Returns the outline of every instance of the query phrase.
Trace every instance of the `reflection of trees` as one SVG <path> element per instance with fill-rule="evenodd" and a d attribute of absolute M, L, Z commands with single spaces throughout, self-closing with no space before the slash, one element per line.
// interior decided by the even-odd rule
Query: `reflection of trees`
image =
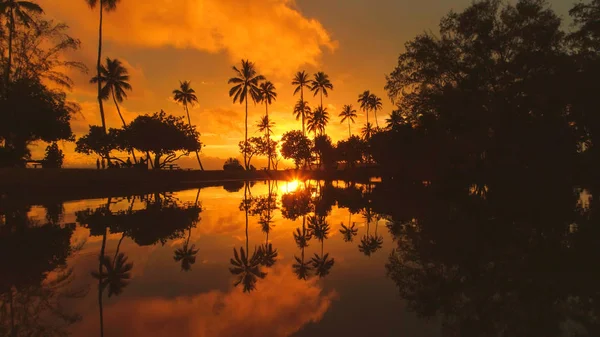
<path fill-rule="evenodd" d="M 128 285 L 128 280 L 132 277 L 130 273 L 133 267 L 133 264 L 127 262 L 127 257 L 122 253 L 120 253 L 112 260 L 105 255 L 102 259 L 102 265 L 103 267 L 100 274 L 95 272 L 92 273 L 93 277 L 99 280 L 99 287 L 101 293 L 108 287 L 108 296 L 116 295 L 120 295 L 125 287 Z"/>
<path fill-rule="evenodd" d="M 334 260 L 332 257 L 330 260 L 328 253 L 324 254 L 324 241 L 328 238 L 330 227 L 326 220 L 324 216 L 312 215 L 314 216 L 309 217 L 309 228 L 313 234 L 316 239 L 321 242 L 321 255 L 316 254 L 311 260 L 312 266 L 315 270 L 315 274 L 320 277 L 324 277 L 329 274 L 330 270 L 334 264 Z"/>
<path fill-rule="evenodd" d="M 365 235 L 361 238 L 361 242 L 358 247 L 360 252 L 366 256 L 370 256 L 378 250 L 382 248 L 383 242 L 383 237 L 377 234 L 378 222 L 377 217 L 367 208 L 363 214 L 367 225 L 367 230 Z M 375 235 L 369 235 L 370 227 L 370 223 L 374 220 L 376 224 L 375 229 Z"/>
<path fill-rule="evenodd" d="M 86 290 L 74 288 L 71 284 L 73 279 L 73 270 L 67 266 L 66 259 L 82 247 L 72 247 L 70 242 L 74 229 L 72 224 L 60 224 L 51 220 L 62 218 L 62 207 L 58 208 L 47 224 L 34 223 L 28 216 L 29 207 L 0 207 L 0 255 L 4 258 L 0 259 L 0 335 L 13 336 L 46 336 L 65 335 L 68 326 L 79 320 L 79 315 L 67 312 L 60 304 L 61 299 L 83 297 Z"/>
<path fill-rule="evenodd" d="M 241 203 L 239 209 L 245 212 L 245 235 L 246 241 L 245 245 L 246 249 L 240 246 L 239 253 L 235 247 L 234 250 L 234 257 L 230 260 L 231 266 L 229 269 L 232 274 L 238 277 L 233 286 L 243 285 L 243 292 L 250 292 L 255 290 L 258 279 L 264 278 L 267 274 L 261 270 L 261 265 L 263 261 L 263 250 L 255 248 L 251 256 L 249 253 L 249 238 L 248 234 L 249 214 L 253 206 L 253 201 L 249 194 L 250 194 L 250 185 L 246 183 L 244 191 L 244 198 Z"/>
<path fill-rule="evenodd" d="M 190 271 L 192 266 L 196 261 L 196 254 L 198 253 L 198 249 L 196 249 L 194 244 L 190 245 L 190 240 L 192 231 L 192 227 L 196 225 L 195 221 L 188 229 L 188 235 L 187 239 L 181 248 L 176 249 L 174 255 L 174 260 L 177 262 L 181 262 L 181 271 Z M 198 189 L 194 205 L 199 205 L 199 201 L 200 189 Z"/>
<path fill-rule="evenodd" d="M 491 182 L 485 195 L 470 194 L 468 188 L 439 186 L 426 188 L 428 199 L 421 199 L 428 207 L 427 211 L 399 209 L 391 205 L 387 210 L 394 220 L 393 232 L 397 235 L 398 247 L 390 256 L 386 268 L 388 275 L 397 285 L 401 296 L 408 301 L 409 308 L 424 317 L 442 317 L 445 334 L 449 336 L 594 336 L 600 333 L 598 319 L 600 312 L 597 284 L 600 279 L 598 245 L 600 234 L 598 229 L 597 202 L 592 199 L 589 210 L 577 205 L 578 196 L 568 183 L 544 181 L 539 183 L 529 180 Z"/>
<path fill-rule="evenodd" d="M 352 213 L 353 212 L 349 211 L 349 217 L 348 226 L 347 226 L 342 223 L 341 226 L 340 232 L 343 236 L 344 241 L 347 242 L 352 242 L 354 238 L 358 233 L 358 229 L 356 228 L 355 223 L 352 223 L 351 216 L 352 218 Z"/>

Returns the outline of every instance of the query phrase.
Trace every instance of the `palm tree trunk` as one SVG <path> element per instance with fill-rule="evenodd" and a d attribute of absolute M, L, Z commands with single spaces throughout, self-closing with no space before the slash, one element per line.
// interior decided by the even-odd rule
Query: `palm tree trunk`
<path fill-rule="evenodd" d="M 271 169 L 271 155 L 270 136 L 270 132 L 268 108 L 268 104 L 265 99 L 266 114 L 267 122 L 267 130 L 266 128 L 267 137 L 268 157 L 268 171 L 272 170 Z"/>
<path fill-rule="evenodd" d="M 199 151 L 195 151 L 195 152 L 199 166 L 202 171 L 204 171 L 204 169 L 199 156 Z M 191 120 L 190 117 L 188 107 L 186 102 L 184 105 L 186 112 L 188 120 L 189 125 L 192 126 Z"/>
<path fill-rule="evenodd" d="M 5 86 L 8 86 L 10 79 L 10 75 L 12 64 L 12 45 L 15 27 L 14 18 L 14 11 L 12 7 L 11 8 L 9 14 L 10 25 L 9 30 L 8 53 L 8 58 L 6 67 L 5 80 Z"/>
<path fill-rule="evenodd" d="M 123 231 L 122 236 L 119 241 L 117 246 L 113 260 L 113 268 L 115 267 L 116 259 L 118 255 L 120 248 L 120 246 L 125 236 L 125 234 Z"/>
<path fill-rule="evenodd" d="M 351 130 L 350 121 L 348 118 L 348 123 L 349 135 L 349 139 L 351 136 Z"/>
<path fill-rule="evenodd" d="M 321 108 L 323 108 L 323 92 L 321 89 L 321 96 L 320 94 L 321 98 Z"/>
<path fill-rule="evenodd" d="M 101 279 L 99 279 L 98 288 L 98 298 L 99 308 L 100 330 L 100 336 L 102 337 L 104 336 L 103 323 L 103 307 L 102 294 Z M 105 250 L 107 234 L 106 236 L 106 227 L 104 230 L 103 238 L 100 255 L 99 256 L 99 275 L 102 275 L 103 270 L 102 265 Z M 108 204 L 110 204 L 110 197 L 109 199 Z"/>
<path fill-rule="evenodd" d="M 249 166 L 247 160 L 247 152 L 246 150 L 248 142 L 248 97 L 246 97 L 245 102 L 246 100 L 245 115 L 245 137 L 244 150 L 245 148 L 244 155 L 245 169 L 248 170 L 249 168 Z"/>
<path fill-rule="evenodd" d="M 244 198 L 245 220 L 245 225 L 246 225 L 245 229 L 246 239 L 246 251 L 247 257 L 249 254 L 249 250 L 248 245 L 249 247 L 248 228 L 248 213 L 247 196 L 247 192 L 249 188 L 249 187 L 245 181 L 246 187 L 245 185 Z"/>
<path fill-rule="evenodd" d="M 324 240 L 325 239 L 321 240 L 321 257 L 323 257 L 324 253 Z"/>
<path fill-rule="evenodd" d="M 98 49 L 97 68 L 98 88 L 98 100 L 101 118 L 102 126 L 104 133 L 108 132 L 107 131 L 104 111 L 102 99 L 101 94 L 102 85 L 102 81 L 100 81 L 101 76 L 101 68 L 102 46 L 102 36 L 103 14 L 103 0 L 100 0 L 99 3 L 100 14 L 99 25 L 99 40 Z M 109 157 L 108 152 L 106 155 L 107 159 Z"/>
<path fill-rule="evenodd" d="M 305 129 L 305 103 L 303 97 L 303 85 L 301 85 L 301 92 L 302 110 L 301 114 L 302 116 L 302 131 L 304 136 L 306 136 Z"/>
<path fill-rule="evenodd" d="M 378 124 L 377 111 L 378 110 L 374 109 L 374 113 L 376 121 L 376 126 L 378 129 Z"/>
<path fill-rule="evenodd" d="M 122 122 L 124 128 L 126 127 L 126 123 L 121 113 L 120 108 L 116 99 L 116 98 L 113 87 L 112 89 L 111 87 L 111 91 L 114 103 L 115 103 L 118 113 L 119 116 Z M 136 163 L 137 165 L 137 159 L 135 155 L 135 151 L 132 147 L 131 152 L 135 164 Z"/>

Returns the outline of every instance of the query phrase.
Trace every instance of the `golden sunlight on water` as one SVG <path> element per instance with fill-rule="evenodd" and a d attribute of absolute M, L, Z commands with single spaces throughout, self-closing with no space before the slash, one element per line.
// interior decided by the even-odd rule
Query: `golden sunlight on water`
<path fill-rule="evenodd" d="M 105 255 L 113 259 L 122 254 L 133 266 L 119 293 L 102 292 L 102 305 L 104 336 L 274 336 L 305 336 L 368 333 L 374 329 L 363 324 L 348 325 L 347 320 L 371 319 L 382 323 L 375 330 L 387 331 L 398 320 L 411 323 L 397 329 L 411 331 L 420 324 L 412 314 L 407 313 L 392 281 L 386 278 L 385 265 L 395 243 L 386 226 L 387 220 L 366 210 L 350 210 L 333 203 L 323 206 L 317 201 L 336 185 L 341 192 L 345 186 L 343 182 L 333 182 L 328 188 L 319 182 L 292 180 L 254 183 L 246 190 L 243 183 L 235 182 L 225 186 L 186 190 L 169 194 L 72 201 L 64 203 L 62 222 L 76 224 L 71 239 L 71 247 L 81 247 L 66 261 L 73 272 L 72 287 L 88 290 L 84 297 L 66 300 L 60 305 L 71 313 L 81 315 L 81 320 L 67 328 L 75 336 L 91 335 L 100 329 L 98 294 L 98 282 L 90 274 L 98 269 L 98 257 L 104 241 L 102 232 L 90 224 L 98 214 L 94 210 L 109 208 L 111 214 L 128 215 L 130 220 L 141 224 L 110 225 L 106 234 Z M 165 217 L 157 213 L 141 221 L 136 218 L 159 203 L 164 209 L 171 201 L 184 208 L 198 203 L 201 207 L 198 220 L 184 228 L 176 228 L 181 216 L 175 212 Z M 245 254 L 250 261 L 250 254 L 270 247 L 275 259 L 250 272 L 235 272 L 234 261 Z M 311 226 L 326 232 L 322 241 L 314 233 L 303 250 L 299 247 L 297 234 L 307 230 Z M 46 215 L 43 207 L 32 207 L 28 213 L 32 220 L 42 222 Z M 303 216 L 294 213 L 305 197 L 310 198 L 311 211 Z M 436 331 L 424 322 L 421 331 Z M 303 276 L 301 265 L 308 265 L 308 276 Z M 250 200 L 247 216 L 243 200 Z M 371 238 L 375 238 L 375 248 L 369 245 Z M 320 218 L 315 212 L 328 215 Z M 269 205 L 266 214 L 263 205 Z"/>

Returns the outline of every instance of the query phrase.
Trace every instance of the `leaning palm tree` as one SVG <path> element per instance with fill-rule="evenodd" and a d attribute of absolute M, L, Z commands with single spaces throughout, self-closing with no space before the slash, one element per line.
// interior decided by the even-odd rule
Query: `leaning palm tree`
<path fill-rule="evenodd" d="M 376 121 L 376 127 L 379 128 L 378 123 L 377 115 L 377 111 L 378 111 L 382 109 L 382 99 L 374 94 L 369 95 L 369 103 L 370 109 L 374 112 Z"/>
<path fill-rule="evenodd" d="M 356 110 L 353 109 L 352 105 L 344 105 L 340 114 L 338 116 L 342 118 L 340 123 L 344 123 L 346 120 L 348 123 L 349 137 L 351 137 L 351 129 L 350 122 L 355 123 L 355 118 L 357 117 Z"/>
<path fill-rule="evenodd" d="M 311 82 L 310 90 L 314 92 L 314 96 L 320 94 L 320 98 L 321 102 L 320 106 L 323 107 L 323 95 L 328 96 L 328 90 L 333 90 L 333 86 L 329 79 L 329 76 L 323 72 L 319 72 L 314 74 L 314 78 Z"/>
<path fill-rule="evenodd" d="M 18 18 L 27 28 L 32 21 L 31 14 L 39 14 L 43 13 L 43 9 L 38 4 L 29 1 L 9 0 L 2 0 L 0 3 L 0 13 L 6 16 L 8 21 L 9 36 L 8 37 L 8 53 L 5 74 L 5 85 L 9 84 L 12 65 L 12 55 L 13 41 L 16 30 L 16 22 L 15 18 Z"/>
<path fill-rule="evenodd" d="M 238 102 L 241 104 L 246 103 L 245 112 L 245 140 L 244 144 L 247 144 L 248 140 L 248 100 L 250 99 L 255 103 L 260 101 L 261 95 L 261 90 L 258 83 L 266 79 L 257 73 L 254 63 L 247 60 L 241 60 L 242 67 L 239 69 L 235 66 L 233 66 L 236 76 L 229 79 L 227 83 L 235 85 L 229 90 L 229 96 L 233 98 L 234 103 Z M 247 160 L 247 154 L 245 150 L 244 155 L 244 160 L 246 171 L 249 167 Z"/>
<path fill-rule="evenodd" d="M 183 104 L 185 110 L 187 115 L 188 123 L 191 127 L 191 120 L 189 112 L 188 106 L 192 106 L 196 103 L 198 103 L 198 100 L 194 90 L 191 86 L 191 81 L 180 81 L 180 88 L 173 90 L 174 100 L 178 103 Z M 195 151 L 197 159 L 199 166 L 202 171 L 204 170 L 199 155 L 199 151 Z"/>
<path fill-rule="evenodd" d="M 124 127 L 127 125 L 120 111 L 119 103 L 122 103 L 127 97 L 126 90 L 130 91 L 133 89 L 129 83 L 129 76 L 128 71 L 118 59 L 114 59 L 106 58 L 106 64 L 101 66 L 100 76 L 95 76 L 91 79 L 90 83 L 96 83 L 100 82 L 102 86 L 101 92 L 103 100 L 107 100 L 111 95 L 114 102 L 119 116 Z M 131 153 L 135 163 L 138 163 L 135 155 L 135 151 L 131 148 Z"/>
<path fill-rule="evenodd" d="M 403 122 L 403 118 L 401 113 L 400 110 L 396 110 L 392 111 L 388 118 L 386 120 L 386 125 L 387 129 L 392 130 L 397 130 Z"/>
<path fill-rule="evenodd" d="M 265 116 L 267 121 L 269 120 L 268 106 L 274 101 L 276 100 L 277 96 L 276 89 L 272 82 L 266 81 L 260 84 L 260 99 L 265 105 L 266 112 Z M 267 139 L 267 144 L 270 144 L 270 136 L 271 130 L 268 122 L 267 127 L 265 134 Z M 268 146 L 268 171 L 271 167 L 271 156 L 272 158 L 271 150 L 271 146 Z"/>
<path fill-rule="evenodd" d="M 97 76 L 100 77 L 101 75 L 102 41 L 103 12 L 105 10 L 108 12 L 116 10 L 117 5 L 121 0 L 85 0 L 88 4 L 93 10 L 97 5 L 99 8 L 99 41 L 98 46 L 97 69 Z M 102 100 L 102 86 L 101 82 L 98 82 L 98 100 L 101 117 L 102 127 L 106 134 L 106 124 Z"/>
<path fill-rule="evenodd" d="M 107 100 L 111 95 L 116 106 L 118 114 L 122 122 L 123 126 L 127 125 L 121 113 L 120 108 L 118 103 L 122 103 L 127 98 L 127 94 L 125 90 L 131 91 L 132 87 L 129 83 L 129 78 L 128 71 L 118 59 L 114 59 L 106 58 L 106 65 L 101 65 L 100 77 L 96 76 L 91 79 L 90 83 L 98 83 L 99 80 L 103 86 L 101 90 L 103 99 Z"/>
<path fill-rule="evenodd" d="M 304 112 L 307 106 L 307 102 L 304 101 L 303 92 L 303 87 L 308 87 L 309 83 L 309 75 L 304 71 L 300 71 L 296 73 L 296 74 L 291 84 L 296 86 L 294 91 L 294 95 L 300 92 L 301 97 L 299 103 L 302 106 L 297 110 Z M 305 114 L 303 113 L 301 114 L 302 120 L 302 127 L 303 135 L 305 135 Z M 298 121 L 298 114 L 296 118 Z"/>
<path fill-rule="evenodd" d="M 315 139 L 317 135 L 317 130 L 321 135 L 325 133 L 325 128 L 329 121 L 329 114 L 326 108 L 319 106 L 313 112 L 307 119 L 307 128 L 309 132 L 314 132 Z"/>
<path fill-rule="evenodd" d="M 369 111 L 371 107 L 371 99 L 370 101 L 371 94 L 369 90 L 365 90 L 363 93 L 358 96 L 358 103 L 360 104 L 360 108 L 366 113 L 366 119 L 368 125 L 369 123 Z"/>

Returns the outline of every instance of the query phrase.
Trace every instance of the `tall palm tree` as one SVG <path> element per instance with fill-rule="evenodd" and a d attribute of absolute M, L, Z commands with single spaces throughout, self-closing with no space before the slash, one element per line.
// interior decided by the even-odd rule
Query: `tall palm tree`
<path fill-rule="evenodd" d="M 260 97 L 261 101 L 265 104 L 266 112 L 265 116 L 267 121 L 269 120 L 268 106 L 274 101 L 276 100 L 277 96 L 276 89 L 272 82 L 266 81 L 260 84 Z M 270 145 L 270 135 L 271 131 L 269 123 L 267 123 L 266 135 L 267 139 L 267 144 Z M 268 171 L 271 167 L 271 146 L 268 146 Z"/>
<path fill-rule="evenodd" d="M 342 117 L 341 122 L 342 124 L 346 121 L 348 122 L 349 136 L 350 138 L 351 136 L 351 131 L 350 122 L 355 123 L 355 118 L 357 117 L 356 110 L 353 109 L 352 105 L 344 105 L 340 114 L 339 113 L 339 117 Z"/>
<path fill-rule="evenodd" d="M 12 53 L 13 41 L 16 28 L 15 16 L 27 27 L 33 21 L 30 14 L 39 14 L 43 13 L 43 9 L 38 4 L 29 1 L 7 0 L 2 0 L 0 3 L 0 13 L 7 16 L 9 32 L 8 43 L 8 55 L 5 73 L 5 85 L 8 85 L 10 78 L 10 74 L 12 66 Z"/>
<path fill-rule="evenodd" d="M 191 122 L 188 106 L 192 106 L 196 103 L 198 103 L 198 100 L 194 90 L 191 86 L 191 81 L 180 81 L 180 88 L 173 90 L 174 100 L 184 106 L 187 116 L 189 125 L 192 126 Z M 198 163 L 201 170 L 203 171 L 204 169 L 199 156 L 199 152 L 195 151 Z"/>
<path fill-rule="evenodd" d="M 403 118 L 401 113 L 400 110 L 395 110 L 393 111 L 392 111 L 388 118 L 386 120 L 386 127 L 390 130 L 396 130 L 403 122 Z"/>
<path fill-rule="evenodd" d="M 303 135 L 307 135 L 305 133 L 305 120 L 312 112 L 307 102 L 300 99 L 296 104 L 294 107 L 294 112 L 293 110 L 296 120 L 302 119 L 302 123 Z"/>
<path fill-rule="evenodd" d="M 320 134 L 324 134 L 325 128 L 329 121 L 329 114 L 326 108 L 319 106 L 313 112 L 307 119 L 307 130 L 314 133 L 315 139 L 317 135 L 317 130 Z"/>
<path fill-rule="evenodd" d="M 298 110 L 299 111 L 304 112 L 306 107 L 307 107 L 307 103 L 304 99 L 303 94 L 303 88 L 308 87 L 309 83 L 309 75 L 304 71 L 300 71 L 296 73 L 296 74 L 291 84 L 296 86 L 294 91 L 294 95 L 300 92 L 301 97 L 299 103 L 301 105 Z M 302 127 L 303 135 L 305 135 L 305 114 L 303 113 L 301 114 L 302 120 Z M 296 119 L 298 119 L 298 115 L 296 115 Z M 296 113 L 296 108 L 295 111 Z"/>
<path fill-rule="evenodd" d="M 376 121 L 376 127 L 379 128 L 378 126 L 377 111 L 378 111 L 382 109 L 382 99 L 374 94 L 369 95 L 369 103 L 370 109 L 374 112 Z"/>
<path fill-rule="evenodd" d="M 373 132 L 373 128 L 371 124 L 372 123 L 367 123 L 361 130 L 361 135 L 365 140 L 369 140 Z"/>
<path fill-rule="evenodd" d="M 358 103 L 360 104 L 360 108 L 366 113 L 366 116 L 367 124 L 369 124 L 369 111 L 371 107 L 371 99 L 370 101 L 371 94 L 369 90 L 365 90 L 363 93 L 358 96 Z"/>
<path fill-rule="evenodd" d="M 329 76 L 323 72 L 319 72 L 314 74 L 314 78 L 311 82 L 310 90 L 314 92 L 314 96 L 320 93 L 321 102 L 320 106 L 323 107 L 323 95 L 328 96 L 328 90 L 333 90 L 333 86 L 329 79 Z"/>
<path fill-rule="evenodd" d="M 99 7 L 99 41 L 98 46 L 97 69 L 97 77 L 101 78 L 101 69 L 102 47 L 103 37 L 102 39 L 103 16 L 104 9 L 108 12 L 116 10 L 118 4 L 121 0 L 85 0 L 92 9 Z M 106 134 L 106 124 L 103 105 L 102 98 L 102 86 L 101 82 L 98 82 L 98 100 L 101 117 L 102 125 L 104 131 Z"/>
<path fill-rule="evenodd" d="M 255 103 L 260 101 L 261 95 L 261 90 L 258 83 L 266 79 L 257 73 L 254 63 L 247 60 L 241 60 L 241 67 L 239 70 L 236 66 L 232 66 L 235 73 L 235 77 L 233 77 L 228 80 L 228 84 L 232 84 L 234 85 L 229 92 L 229 96 L 233 98 L 234 103 L 238 102 L 241 104 L 246 103 L 245 112 L 245 145 L 248 141 L 248 99 L 251 99 Z M 247 160 L 247 153 L 243 152 L 246 171 L 249 167 Z"/>

